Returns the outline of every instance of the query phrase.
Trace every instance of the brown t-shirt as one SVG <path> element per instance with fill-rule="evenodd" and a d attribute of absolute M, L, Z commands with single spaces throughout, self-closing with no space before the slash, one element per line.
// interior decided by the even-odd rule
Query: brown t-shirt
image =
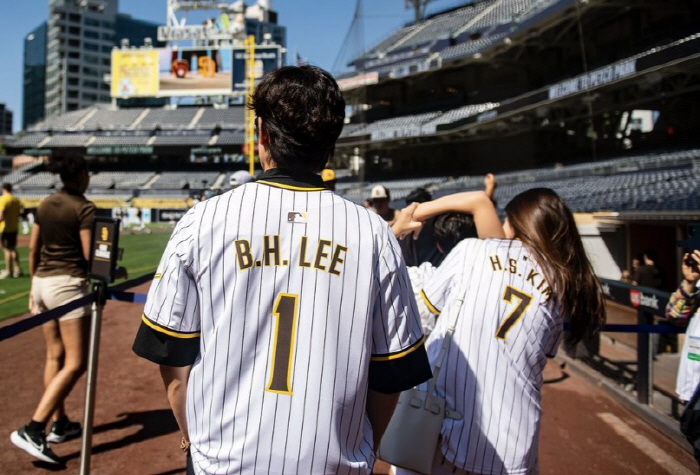
<path fill-rule="evenodd" d="M 64 188 L 58 192 L 44 199 L 37 210 L 35 222 L 39 225 L 42 245 L 39 265 L 35 274 L 39 277 L 66 275 L 77 277 L 85 277 L 87 273 L 87 262 L 84 258 L 80 237 L 80 229 L 92 229 L 95 211 L 95 205 L 86 199 L 84 195 Z"/>

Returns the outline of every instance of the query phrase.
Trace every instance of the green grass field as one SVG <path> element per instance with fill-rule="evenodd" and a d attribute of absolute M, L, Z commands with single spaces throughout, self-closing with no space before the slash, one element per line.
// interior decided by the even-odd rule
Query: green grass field
<path fill-rule="evenodd" d="M 119 264 L 127 268 L 130 279 L 155 271 L 160 258 L 171 233 L 161 233 L 124 235 L 120 236 L 119 247 L 124 249 L 123 259 Z M 27 312 L 30 279 L 28 275 L 28 250 L 25 246 L 18 249 L 20 253 L 20 260 L 25 276 L 18 278 L 13 278 L 0 280 L 0 321 Z M 4 258 L 2 264 L 4 269 Z"/>

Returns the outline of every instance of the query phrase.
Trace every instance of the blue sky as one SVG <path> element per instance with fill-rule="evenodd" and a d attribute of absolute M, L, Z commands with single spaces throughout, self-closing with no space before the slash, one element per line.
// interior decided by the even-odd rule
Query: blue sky
<path fill-rule="evenodd" d="M 279 13 L 279 23 L 287 27 L 288 57 L 292 57 L 296 51 L 311 63 L 327 69 L 332 70 L 352 21 L 356 0 L 273 0 L 273 8 Z M 3 5 L 3 12 L 0 16 L 0 30 L 3 34 L 0 46 L 0 62 L 2 69 L 0 76 L 0 102 L 4 102 L 14 113 L 14 130 L 19 130 L 21 122 L 22 96 L 22 71 L 23 41 L 27 33 L 47 18 L 48 0 L 0 0 Z M 359 48 L 368 47 L 411 19 L 413 14 L 404 8 L 405 0 L 364 0 L 363 36 L 356 32 L 344 51 L 353 52 Z M 119 12 L 130 14 L 136 18 L 146 19 L 164 25 L 166 14 L 166 0 L 119 0 Z M 431 10 L 444 8 L 467 2 L 454 0 L 435 0 Z M 254 0 L 246 0 L 246 4 L 252 4 Z"/>

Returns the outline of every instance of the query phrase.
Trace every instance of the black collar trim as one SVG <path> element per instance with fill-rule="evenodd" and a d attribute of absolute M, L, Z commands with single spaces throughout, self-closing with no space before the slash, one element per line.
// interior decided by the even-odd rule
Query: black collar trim
<path fill-rule="evenodd" d="M 257 178 L 256 182 L 262 184 L 274 187 L 296 191 L 322 191 L 327 189 L 322 179 L 319 175 L 310 172 L 298 171 L 294 170 L 273 168 L 264 172 Z"/>

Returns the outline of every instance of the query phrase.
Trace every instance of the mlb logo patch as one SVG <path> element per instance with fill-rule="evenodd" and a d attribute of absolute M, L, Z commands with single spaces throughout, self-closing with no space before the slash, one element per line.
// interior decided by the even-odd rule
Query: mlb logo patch
<path fill-rule="evenodd" d="M 297 223 L 306 224 L 307 222 L 307 213 L 305 212 L 299 212 L 293 211 L 288 213 L 288 217 L 287 219 L 288 223 Z"/>
<path fill-rule="evenodd" d="M 641 299 L 641 295 L 639 291 L 635 290 L 630 290 L 630 302 L 633 307 L 639 307 Z"/>

